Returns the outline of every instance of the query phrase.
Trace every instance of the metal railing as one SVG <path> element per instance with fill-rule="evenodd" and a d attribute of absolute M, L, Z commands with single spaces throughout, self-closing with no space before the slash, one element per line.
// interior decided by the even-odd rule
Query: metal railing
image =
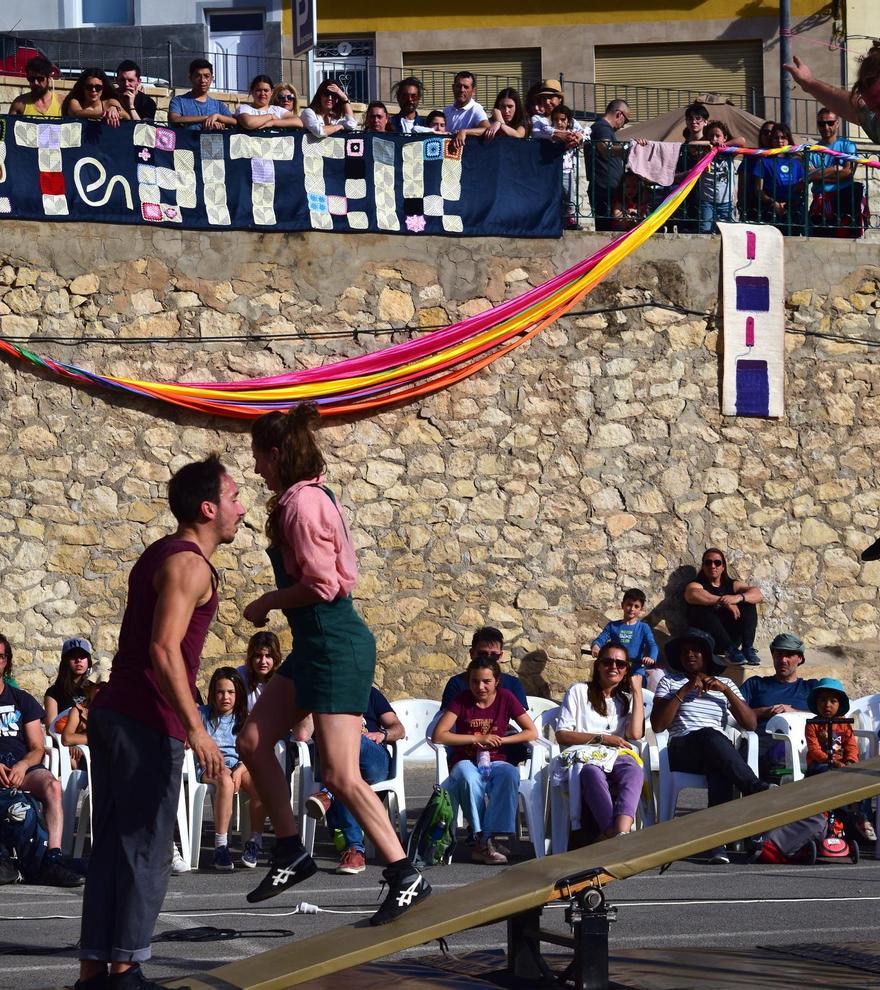
<path fill-rule="evenodd" d="M 880 219 L 871 216 L 870 205 L 880 194 L 880 170 L 864 164 L 856 164 L 816 152 L 803 151 L 764 158 L 721 154 L 703 174 L 683 204 L 662 229 L 666 232 L 712 233 L 717 222 L 743 222 L 774 225 L 787 236 L 862 237 L 866 229 L 880 227 Z M 594 144 L 589 144 L 573 159 L 573 215 L 578 222 L 591 221 L 598 230 L 624 231 L 635 226 L 662 203 L 672 188 L 651 183 L 629 171 L 617 177 L 624 160 L 617 158 L 600 158 Z M 677 181 L 705 154 L 705 146 L 683 147 Z M 620 163 L 608 180 L 607 161 Z M 569 212 L 563 194 L 563 214 Z M 826 170 L 821 177 L 814 174 L 820 169 Z"/>

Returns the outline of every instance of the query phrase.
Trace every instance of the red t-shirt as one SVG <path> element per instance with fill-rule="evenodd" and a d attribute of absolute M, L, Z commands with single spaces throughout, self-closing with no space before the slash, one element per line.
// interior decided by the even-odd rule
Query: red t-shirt
<path fill-rule="evenodd" d="M 493 733 L 501 736 L 506 735 L 510 721 L 522 715 L 526 710 L 511 691 L 499 687 L 494 701 L 490 706 L 483 708 L 477 706 L 476 700 L 470 690 L 458 694 L 449 704 L 447 710 L 455 714 L 456 720 L 452 730 L 457 734 L 472 735 Z M 476 761 L 478 751 L 475 745 L 449 747 L 450 754 L 449 763 L 451 767 L 463 759 Z M 509 762 L 505 747 L 499 747 L 490 751 L 490 759 Z"/>

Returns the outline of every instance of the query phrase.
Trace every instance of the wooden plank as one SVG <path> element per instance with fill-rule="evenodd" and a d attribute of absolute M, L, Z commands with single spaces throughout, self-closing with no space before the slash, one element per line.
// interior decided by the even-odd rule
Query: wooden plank
<path fill-rule="evenodd" d="M 832 771 L 784 787 L 711 808 L 576 851 L 519 864 L 467 886 L 435 894 L 390 925 L 372 929 L 365 920 L 345 929 L 337 929 L 202 973 L 169 982 L 168 987 L 190 986 L 194 990 L 282 990 L 461 931 L 500 920 L 561 898 L 587 887 L 610 883 L 807 816 L 880 793 L 880 757 L 844 769 Z"/>

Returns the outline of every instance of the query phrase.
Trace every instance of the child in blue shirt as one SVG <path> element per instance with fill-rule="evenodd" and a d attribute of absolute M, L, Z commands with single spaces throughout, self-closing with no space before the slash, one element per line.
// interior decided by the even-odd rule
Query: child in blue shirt
<path fill-rule="evenodd" d="M 609 641 L 618 643 L 626 649 L 632 665 L 631 676 L 641 676 L 643 684 L 647 677 L 647 668 L 655 667 L 659 654 L 659 650 L 651 629 L 645 622 L 638 619 L 645 606 L 646 597 L 643 591 L 637 588 L 625 590 L 621 604 L 623 620 L 609 622 L 591 644 L 591 654 L 597 656 L 602 646 Z"/>
<path fill-rule="evenodd" d="M 247 717 L 247 694 L 243 680 L 234 668 L 226 666 L 214 670 L 208 689 L 208 704 L 198 707 L 204 728 L 217 745 L 224 760 L 224 771 L 216 777 L 203 776 L 203 768 L 197 767 L 197 775 L 200 782 L 215 786 L 214 800 L 215 848 L 213 869 L 231 871 L 233 866 L 228 847 L 228 828 L 231 819 L 234 795 L 242 788 L 249 796 L 251 835 L 245 846 L 242 858 L 242 865 L 252 868 L 256 866 L 262 845 L 262 830 L 265 818 L 265 810 L 248 771 L 239 758 L 236 739 Z"/>

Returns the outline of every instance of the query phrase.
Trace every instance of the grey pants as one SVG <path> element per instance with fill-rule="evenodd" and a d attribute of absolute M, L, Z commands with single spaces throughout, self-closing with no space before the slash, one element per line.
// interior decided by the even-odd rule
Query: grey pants
<path fill-rule="evenodd" d="M 90 713 L 88 728 L 92 782 L 92 847 L 84 893 L 79 958 L 85 960 L 135 963 L 149 959 L 154 927 L 166 893 L 169 874 L 185 744 L 113 710 L 99 708 Z"/>

